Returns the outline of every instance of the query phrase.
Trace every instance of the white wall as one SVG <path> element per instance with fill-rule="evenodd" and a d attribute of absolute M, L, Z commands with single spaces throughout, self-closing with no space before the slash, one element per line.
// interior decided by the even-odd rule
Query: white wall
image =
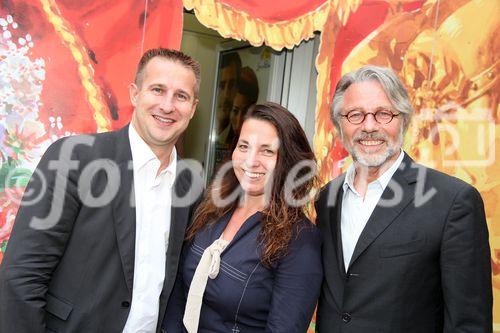
<path fill-rule="evenodd" d="M 315 129 L 316 85 L 317 72 L 314 64 L 318 52 L 319 44 L 319 34 L 313 39 L 302 43 L 293 49 L 293 52 L 287 52 L 285 63 L 285 70 L 283 86 L 281 98 L 281 104 L 289 109 L 296 117 L 304 129 L 310 144 L 312 145 Z"/>

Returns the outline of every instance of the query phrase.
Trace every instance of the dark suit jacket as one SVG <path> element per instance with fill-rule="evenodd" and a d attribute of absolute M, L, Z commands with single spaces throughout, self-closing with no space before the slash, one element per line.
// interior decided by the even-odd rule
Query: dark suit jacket
<path fill-rule="evenodd" d="M 135 213 L 132 158 L 127 126 L 119 131 L 87 136 L 78 136 L 59 140 L 48 148 L 27 187 L 0 270 L 0 332 L 30 333 L 41 332 L 121 332 L 128 317 L 132 296 L 135 249 Z M 176 197 L 181 198 L 188 192 L 195 177 L 179 168 L 174 187 L 177 196 L 173 195 L 169 245 L 166 255 L 166 273 L 160 301 L 159 323 L 161 323 L 177 272 L 179 257 L 187 223 L 192 211 L 191 206 L 183 207 L 175 201 Z M 54 207 L 62 207 L 62 211 L 51 228 L 38 230 L 29 226 L 33 217 L 45 218 Z M 70 170 L 66 176 L 53 170 L 60 156 L 73 143 L 83 141 L 88 143 L 75 145 L 72 150 L 71 161 L 63 161 L 61 165 L 74 165 L 76 169 Z M 113 172 L 88 173 L 95 161 L 104 161 Z M 108 179 L 110 184 L 119 185 L 117 194 L 111 197 L 109 203 L 103 205 Z M 89 195 L 103 198 L 92 205 Z M 35 204 L 28 202 L 35 195 L 41 195 Z M 67 188 L 56 188 L 66 180 Z M 194 195 L 196 191 L 192 191 L 187 195 Z"/>
<path fill-rule="evenodd" d="M 347 273 L 344 269 L 340 226 L 344 175 L 327 184 L 323 189 L 316 205 L 317 223 L 322 231 L 324 239 L 322 252 L 325 275 L 317 312 L 317 332 L 324 333 L 348 332 L 353 333 L 377 332 L 418 333 L 445 332 L 492 332 L 492 300 L 489 239 L 482 199 L 476 189 L 464 182 L 434 170 L 416 164 L 406 155 L 400 167 L 393 176 L 379 203 L 371 215 L 356 245 Z M 383 207 L 382 201 L 389 203 Z"/>

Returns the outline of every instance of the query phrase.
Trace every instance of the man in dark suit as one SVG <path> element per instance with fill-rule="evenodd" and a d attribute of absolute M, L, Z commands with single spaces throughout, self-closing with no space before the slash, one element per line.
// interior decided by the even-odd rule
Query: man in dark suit
<path fill-rule="evenodd" d="M 418 333 L 443 332 L 492 332 L 492 301 L 490 255 L 487 227 L 482 199 L 476 189 L 463 181 L 415 163 L 402 149 L 403 139 L 413 111 L 406 90 L 392 70 L 374 66 L 366 66 L 342 77 L 337 85 L 332 106 L 332 117 L 345 148 L 351 155 L 354 164 L 345 173 L 322 188 L 316 207 L 318 224 L 323 234 L 323 263 L 325 275 L 317 312 L 317 332 L 324 333 L 344 332 L 355 333 L 377 332 Z"/>
<path fill-rule="evenodd" d="M 42 158 L 26 190 L 0 270 L 0 332 L 158 332 L 177 272 L 179 257 L 187 223 L 192 213 L 192 207 L 201 191 L 201 180 L 177 159 L 175 144 L 188 125 L 197 105 L 200 76 L 199 64 L 188 56 L 173 50 L 159 48 L 147 51 L 139 63 L 134 84 L 130 85 L 131 101 L 135 109 L 130 125 L 116 132 L 68 137 L 53 143 Z"/>

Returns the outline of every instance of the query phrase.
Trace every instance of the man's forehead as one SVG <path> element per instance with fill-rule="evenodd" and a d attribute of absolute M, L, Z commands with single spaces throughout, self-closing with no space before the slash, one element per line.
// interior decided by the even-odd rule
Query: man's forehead
<path fill-rule="evenodd" d="M 170 82 L 177 82 L 186 81 L 193 84 L 193 89 L 196 82 L 196 78 L 194 72 L 183 64 L 177 61 L 159 57 L 155 57 L 148 62 L 144 69 L 144 81 L 148 81 L 148 85 L 154 84 L 163 85 Z"/>
<path fill-rule="evenodd" d="M 344 94 L 344 106 L 347 106 L 349 104 L 369 105 L 380 104 L 386 106 L 390 106 L 392 104 L 381 84 L 377 81 L 371 80 L 370 81 L 356 82 L 349 86 L 346 90 Z"/>
<path fill-rule="evenodd" d="M 150 69 L 153 67 L 159 66 L 162 64 L 166 64 L 175 63 L 174 61 L 164 57 L 158 56 L 154 56 L 156 57 L 151 58 L 146 64 L 144 68 L 146 70 Z"/>
<path fill-rule="evenodd" d="M 373 80 L 368 80 L 356 82 L 354 82 L 346 89 L 346 93 L 353 92 L 383 92 L 385 95 L 385 92 L 382 85 L 377 80 L 371 79 Z"/>

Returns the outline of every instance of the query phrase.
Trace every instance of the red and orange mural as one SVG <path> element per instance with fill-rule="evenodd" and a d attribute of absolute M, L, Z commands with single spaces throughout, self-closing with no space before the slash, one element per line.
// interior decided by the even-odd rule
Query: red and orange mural
<path fill-rule="evenodd" d="M 110 2 L 102 0 L 72 1 L 68 0 L 10 1 L 2 1 L 0 12 L 0 258 L 6 246 L 22 191 L 44 149 L 57 138 L 74 133 L 105 131 L 120 127 L 128 122 L 131 111 L 128 103 L 127 86 L 132 79 L 135 65 L 143 50 L 158 45 L 179 48 L 182 34 L 182 9 L 193 10 L 199 21 L 225 37 L 248 41 L 255 46 L 266 44 L 278 50 L 293 47 L 321 32 L 321 43 L 316 63 L 318 74 L 316 111 L 316 130 L 314 144 L 323 182 L 341 173 L 349 162 L 330 121 L 330 104 L 335 84 L 342 74 L 367 63 L 389 66 L 396 71 L 407 85 L 416 111 L 415 117 L 406 139 L 406 150 L 418 161 L 465 180 L 478 188 L 484 198 L 490 234 L 495 301 L 500 298 L 500 172 L 496 157 L 500 151 L 499 68 L 500 40 L 495 36 L 500 27 L 500 3 L 496 0 L 277 0 L 273 1 L 215 0 L 175 0 Z M 495 303 L 494 316 L 500 333 L 500 306 Z"/>
<path fill-rule="evenodd" d="M 7 1 L 2 2 L 0 10 L 0 257 L 1 261 L 24 188 L 39 159 L 49 144 L 61 137 L 76 133 L 102 132 L 122 127 L 129 122 L 132 109 L 129 104 L 127 86 L 132 81 L 136 64 L 145 49 L 159 45 L 179 48 L 182 31 L 182 4 L 177 1 L 163 1 L 152 3 L 146 9 L 143 1 L 114 2 L 102 1 L 85 1 L 81 2 L 45 0 L 35 1 Z M 162 15 L 167 15 L 170 20 L 164 20 Z"/>

